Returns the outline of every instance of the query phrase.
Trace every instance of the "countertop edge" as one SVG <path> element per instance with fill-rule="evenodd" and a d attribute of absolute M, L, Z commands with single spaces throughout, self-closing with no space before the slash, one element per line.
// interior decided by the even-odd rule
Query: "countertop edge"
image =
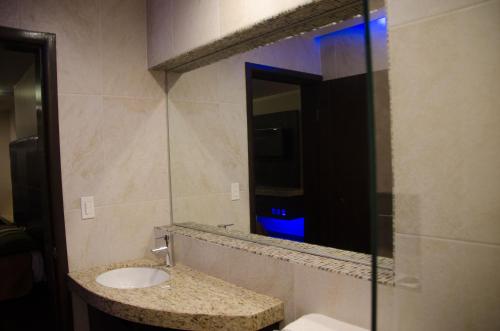
<path fill-rule="evenodd" d="M 238 325 L 238 330 L 259 330 L 273 324 L 281 321 L 284 317 L 284 303 L 280 301 L 280 303 L 259 314 L 247 315 L 212 315 L 201 313 L 187 313 L 171 311 L 159 310 L 137 306 L 108 297 L 102 295 L 93 291 L 82 284 L 69 273 L 67 276 L 68 287 L 71 292 L 77 295 L 86 303 L 99 310 L 111 315 L 128 321 L 160 327 L 170 328 L 182 330 L 217 330 L 226 325 Z M 273 320 L 269 316 L 277 316 Z M 226 330 L 233 330 L 231 327 Z M 209 277 L 215 278 L 215 277 L 207 275 Z"/>

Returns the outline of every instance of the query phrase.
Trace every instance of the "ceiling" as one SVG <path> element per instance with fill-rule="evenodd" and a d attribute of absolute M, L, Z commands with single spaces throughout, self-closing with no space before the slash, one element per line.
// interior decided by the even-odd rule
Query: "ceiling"
<path fill-rule="evenodd" d="M 272 95 L 299 90 L 300 86 L 296 84 L 290 84 L 271 81 L 256 79 L 252 79 L 252 90 L 253 98 L 260 98 Z"/>

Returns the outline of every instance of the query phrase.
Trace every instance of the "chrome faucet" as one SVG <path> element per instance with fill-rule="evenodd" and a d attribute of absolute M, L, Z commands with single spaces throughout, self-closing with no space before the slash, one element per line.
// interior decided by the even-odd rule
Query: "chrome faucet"
<path fill-rule="evenodd" d="M 168 232 L 162 237 L 158 237 L 155 239 L 164 239 L 165 241 L 165 245 L 158 248 L 152 249 L 152 253 L 159 254 L 157 253 L 165 252 L 165 259 L 166 267 L 172 267 L 175 265 L 173 251 L 173 234 L 172 232 Z"/>

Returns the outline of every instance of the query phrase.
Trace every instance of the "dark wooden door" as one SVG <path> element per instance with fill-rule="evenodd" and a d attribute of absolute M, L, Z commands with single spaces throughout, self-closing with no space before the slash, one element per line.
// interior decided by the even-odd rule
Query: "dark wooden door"
<path fill-rule="evenodd" d="M 366 75 L 358 75 L 324 82 L 318 84 L 316 112 L 304 118 L 304 150 L 309 152 L 304 157 L 305 202 L 306 208 L 306 219 L 305 238 L 306 242 L 349 250 L 368 253 L 370 248 L 369 197 L 369 163 L 367 121 Z"/>

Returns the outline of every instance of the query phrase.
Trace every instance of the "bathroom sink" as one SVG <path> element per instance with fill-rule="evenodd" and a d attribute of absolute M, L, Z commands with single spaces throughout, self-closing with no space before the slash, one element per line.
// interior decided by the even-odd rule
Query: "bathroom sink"
<path fill-rule="evenodd" d="M 157 285 L 170 279 L 170 277 L 168 273 L 162 270 L 148 267 L 130 267 L 126 268 L 120 268 L 105 272 L 96 277 L 97 283 L 107 287 L 123 289 L 143 288 Z"/>

